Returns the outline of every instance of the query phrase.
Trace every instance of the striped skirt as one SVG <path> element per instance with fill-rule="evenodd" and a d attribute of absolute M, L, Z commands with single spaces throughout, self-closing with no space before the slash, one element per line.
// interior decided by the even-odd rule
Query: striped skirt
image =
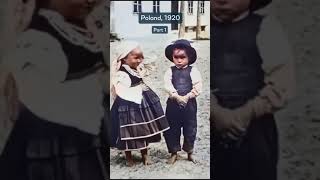
<path fill-rule="evenodd" d="M 143 92 L 143 98 L 141 104 L 137 104 L 123 99 L 119 97 L 116 98 L 111 110 L 111 121 L 112 125 L 111 136 L 111 146 L 119 149 L 127 151 L 132 150 L 138 150 L 147 148 L 148 144 L 154 142 L 160 142 L 161 138 L 161 133 L 169 129 L 169 126 L 162 107 L 159 98 L 152 90 L 148 90 Z"/>

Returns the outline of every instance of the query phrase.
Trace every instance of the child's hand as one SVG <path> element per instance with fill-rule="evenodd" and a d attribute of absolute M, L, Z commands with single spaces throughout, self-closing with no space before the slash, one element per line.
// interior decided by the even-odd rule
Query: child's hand
<path fill-rule="evenodd" d="M 145 83 L 141 83 L 142 90 L 144 91 L 148 91 L 149 89 L 149 88 Z"/>
<path fill-rule="evenodd" d="M 176 102 L 177 100 L 178 104 L 184 107 L 185 107 L 187 103 L 184 98 L 183 96 L 177 95 L 176 98 Z"/>
<path fill-rule="evenodd" d="M 143 63 L 142 63 L 138 65 L 137 70 L 138 73 L 140 77 L 145 77 L 147 75 L 147 71 L 146 68 L 145 68 Z"/>
<path fill-rule="evenodd" d="M 186 98 L 182 98 L 184 97 L 177 94 L 179 93 L 172 93 L 170 97 L 171 98 L 177 101 L 177 103 L 181 106 L 185 107 L 187 103 L 185 99 Z"/>
<path fill-rule="evenodd" d="M 246 128 L 243 128 L 239 122 L 234 111 L 226 108 L 224 108 L 219 105 L 215 104 L 212 111 L 211 118 L 213 121 L 214 127 L 218 133 L 222 135 L 222 136 L 226 136 L 234 140 L 237 140 L 243 136 L 246 130 Z"/>
<path fill-rule="evenodd" d="M 181 96 L 181 101 L 184 102 L 182 103 L 186 105 L 188 103 L 189 99 L 189 95 L 184 95 L 186 96 Z"/>

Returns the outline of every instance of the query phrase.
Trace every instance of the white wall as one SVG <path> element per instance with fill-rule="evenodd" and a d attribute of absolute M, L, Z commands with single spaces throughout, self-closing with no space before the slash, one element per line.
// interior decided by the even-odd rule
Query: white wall
<path fill-rule="evenodd" d="M 193 4 L 193 14 L 191 15 L 188 14 L 188 1 L 185 1 L 185 26 L 196 26 L 197 24 L 197 11 L 198 1 L 194 1 Z M 200 18 L 201 25 L 205 25 L 209 26 L 210 24 L 210 1 L 205 1 L 204 10 L 204 14 L 201 14 L 201 20 Z"/>
<path fill-rule="evenodd" d="M 113 1 L 113 6 L 111 10 L 111 18 L 112 30 L 117 33 L 120 38 L 137 37 L 152 35 L 151 28 L 153 26 L 168 26 L 169 32 L 170 33 L 171 28 L 171 24 L 139 24 L 138 20 L 139 16 L 138 14 L 133 14 L 133 1 Z M 142 1 L 142 12 L 153 12 L 153 1 Z M 171 10 L 171 2 L 169 1 L 160 1 L 160 12 L 170 12 Z M 162 36 L 159 34 L 157 34 L 157 36 Z"/>
<path fill-rule="evenodd" d="M 203 24 L 207 25 L 205 30 L 209 32 L 210 32 L 210 19 L 211 15 L 210 8 L 210 1 L 205 1 L 205 7 L 204 5 L 205 9 L 205 14 L 201 20 L 203 23 Z"/>

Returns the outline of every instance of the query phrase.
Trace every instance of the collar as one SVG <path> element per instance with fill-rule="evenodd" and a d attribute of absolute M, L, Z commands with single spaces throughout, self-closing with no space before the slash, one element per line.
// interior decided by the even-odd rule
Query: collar
<path fill-rule="evenodd" d="M 62 36 L 67 40 L 73 44 L 79 46 L 81 46 L 91 51 L 92 52 L 101 52 L 102 48 L 96 41 L 93 37 L 92 33 L 87 29 L 80 27 L 77 26 L 66 21 L 64 17 L 62 15 L 55 11 L 47 9 L 40 9 L 38 13 L 38 15 L 39 15 L 47 19 L 48 23 Z"/>
<path fill-rule="evenodd" d="M 249 11 L 246 11 L 241 14 L 236 18 L 231 21 L 232 23 L 237 22 L 245 18 L 249 15 Z M 218 21 L 221 22 L 223 22 L 223 20 L 222 20 L 218 17 L 214 15 L 213 14 L 213 18 Z"/>
<path fill-rule="evenodd" d="M 185 67 L 180 68 L 175 65 L 176 68 L 179 69 L 184 69 L 188 67 L 190 65 L 188 64 L 184 66 Z"/>
<path fill-rule="evenodd" d="M 127 70 L 130 74 L 139 78 L 141 78 L 137 71 L 131 68 L 129 68 L 131 67 L 126 64 L 121 65 Z"/>

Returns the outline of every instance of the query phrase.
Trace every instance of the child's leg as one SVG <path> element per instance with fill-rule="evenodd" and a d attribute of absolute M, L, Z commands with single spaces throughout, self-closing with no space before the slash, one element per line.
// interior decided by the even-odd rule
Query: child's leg
<path fill-rule="evenodd" d="M 145 165 L 150 165 L 151 163 L 150 158 L 149 160 L 148 152 L 147 148 L 143 149 L 142 148 L 141 153 L 144 166 Z"/>
<path fill-rule="evenodd" d="M 177 152 L 175 152 L 171 154 L 171 156 L 167 162 L 169 164 L 173 164 L 177 161 L 178 157 L 178 156 Z"/>
<path fill-rule="evenodd" d="M 188 158 L 186 158 L 190 161 L 191 161 L 196 164 L 197 162 L 193 157 L 193 153 L 191 152 L 188 153 Z"/>
<path fill-rule="evenodd" d="M 181 150 L 180 140 L 181 134 L 182 121 L 181 120 L 180 111 L 181 111 L 178 104 L 172 100 L 169 99 L 167 102 L 166 115 L 170 128 L 170 129 L 164 132 L 164 135 L 165 139 L 168 149 L 169 153 L 175 153 Z"/>
<path fill-rule="evenodd" d="M 247 158 L 250 163 L 249 167 L 250 171 L 250 178 L 246 178 L 249 180 L 253 179 L 266 180 L 277 180 L 277 173 L 278 151 L 279 146 L 278 143 L 278 134 L 275 120 L 273 115 L 265 115 L 261 117 L 253 120 L 248 129 L 248 133 L 247 138 L 248 141 L 249 151 Z"/>
<path fill-rule="evenodd" d="M 188 160 L 195 162 L 192 156 L 194 146 L 195 138 L 196 140 L 197 126 L 197 104 L 195 99 L 191 99 L 184 110 L 183 129 L 184 141 L 183 146 L 183 150 L 187 152 L 188 154 Z"/>
<path fill-rule="evenodd" d="M 125 151 L 126 158 L 127 162 L 127 165 L 130 167 L 134 165 L 134 164 L 132 156 L 131 151 Z"/>

